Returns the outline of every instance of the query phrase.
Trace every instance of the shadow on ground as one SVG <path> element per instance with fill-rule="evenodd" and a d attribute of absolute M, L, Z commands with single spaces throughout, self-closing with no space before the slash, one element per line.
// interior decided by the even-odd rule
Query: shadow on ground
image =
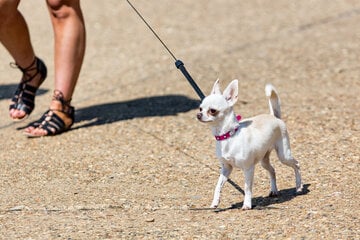
<path fill-rule="evenodd" d="M 277 208 L 270 205 L 280 204 L 289 201 L 298 196 L 307 194 L 310 192 L 309 188 L 310 184 L 306 184 L 303 186 L 303 190 L 301 193 L 297 193 L 295 188 L 284 189 L 279 191 L 279 196 L 277 197 L 272 197 L 268 196 L 266 197 L 260 197 L 252 198 L 252 209 L 254 210 L 275 209 Z M 195 208 L 190 210 L 192 210 L 196 211 L 205 210 L 210 210 L 218 213 L 219 212 L 223 212 L 231 210 L 241 209 L 243 204 L 243 202 L 239 202 L 239 203 L 234 204 L 229 207 L 225 208 L 219 208 L 215 209 L 211 208 Z M 243 194 L 244 193 L 242 189 L 235 186 L 231 183 L 239 192 Z"/>
<path fill-rule="evenodd" d="M 276 207 L 271 207 L 271 205 L 278 204 L 280 204 L 291 200 L 296 197 L 300 195 L 305 195 L 310 192 L 309 188 L 310 184 L 304 184 L 302 193 L 297 193 L 295 188 L 284 189 L 279 191 L 279 196 L 277 197 L 269 197 L 271 196 L 263 197 L 257 197 L 252 199 L 252 205 L 253 203 L 252 209 L 256 210 L 260 210 L 274 208 Z M 241 209 L 243 204 L 243 202 L 239 202 L 227 208 L 219 209 L 215 210 L 215 212 L 220 212 L 235 209 Z"/>
<path fill-rule="evenodd" d="M 168 95 L 164 96 L 156 96 L 121 102 L 110 103 L 92 106 L 76 110 L 76 123 L 86 122 L 85 124 L 72 128 L 75 129 L 112 123 L 114 122 L 136 118 L 152 117 L 157 116 L 166 116 L 175 115 L 179 113 L 186 112 L 198 108 L 200 101 L 188 98 L 188 97 L 180 95 Z"/>
<path fill-rule="evenodd" d="M 5 85 L 0 85 L 0 100 L 7 99 L 9 99 L 10 100 L 13 96 L 15 92 L 18 85 L 19 84 L 9 84 Z M 46 89 L 38 89 L 37 94 L 38 95 L 42 95 L 49 91 Z"/>

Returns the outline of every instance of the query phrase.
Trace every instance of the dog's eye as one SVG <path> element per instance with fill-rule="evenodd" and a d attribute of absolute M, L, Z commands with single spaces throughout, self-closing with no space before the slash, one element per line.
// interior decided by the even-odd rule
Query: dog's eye
<path fill-rule="evenodd" d="M 219 112 L 215 109 L 209 109 L 209 114 L 211 115 L 215 115 Z"/>
<path fill-rule="evenodd" d="M 199 108 L 199 111 L 202 112 L 202 108 Z"/>

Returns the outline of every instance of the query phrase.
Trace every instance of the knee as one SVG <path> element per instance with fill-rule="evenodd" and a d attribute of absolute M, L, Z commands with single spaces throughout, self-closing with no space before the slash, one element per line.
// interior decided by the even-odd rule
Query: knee
<path fill-rule="evenodd" d="M 263 161 L 265 160 L 261 161 L 261 166 L 266 169 L 269 169 L 271 166 L 269 162 L 270 161 Z"/>
<path fill-rule="evenodd" d="M 71 13 L 75 9 L 79 9 L 79 0 L 47 0 L 47 4 L 50 12 L 53 16 L 60 19 L 63 18 L 67 18 Z"/>
<path fill-rule="evenodd" d="M 17 10 L 17 6 L 18 7 L 19 0 L 16 1 L 12 0 L 0 0 L 0 20 L 1 18 L 0 24 L 6 22 L 6 20 L 10 17 L 16 15 L 14 14 Z"/>

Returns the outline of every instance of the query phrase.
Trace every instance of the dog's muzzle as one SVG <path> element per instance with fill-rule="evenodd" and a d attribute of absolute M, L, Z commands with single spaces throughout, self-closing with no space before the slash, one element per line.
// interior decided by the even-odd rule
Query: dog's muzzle
<path fill-rule="evenodd" d="M 200 120 L 201 120 L 203 115 L 200 111 L 198 114 L 197 112 L 197 119 Z"/>

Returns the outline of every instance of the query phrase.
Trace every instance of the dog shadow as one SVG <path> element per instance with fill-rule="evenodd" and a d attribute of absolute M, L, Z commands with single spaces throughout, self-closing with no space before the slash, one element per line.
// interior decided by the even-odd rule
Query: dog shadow
<path fill-rule="evenodd" d="M 82 128 L 114 123 L 114 122 L 138 118 L 161 116 L 167 116 L 176 115 L 179 113 L 190 111 L 199 107 L 200 101 L 188 98 L 188 97 L 180 95 L 166 95 L 164 96 L 155 96 L 143 98 L 127 101 L 102 104 L 79 109 L 76 110 L 75 119 L 75 123 L 78 123 L 78 126 L 72 128 L 72 130 Z M 84 124 L 80 123 L 84 122 Z"/>
<path fill-rule="evenodd" d="M 15 92 L 18 85 L 19 84 L 7 84 L 5 85 L 0 85 L 0 100 L 9 99 L 11 99 L 13 96 Z M 39 88 L 41 89 L 38 89 L 36 94 L 38 95 L 42 95 L 48 92 L 50 90 Z"/>
<path fill-rule="evenodd" d="M 284 189 L 279 191 L 279 196 L 275 197 L 270 196 L 264 197 L 260 197 L 252 198 L 252 209 L 255 210 L 275 209 L 277 208 L 272 206 L 272 205 L 279 204 L 289 201 L 298 196 L 307 194 L 310 192 L 309 188 L 310 184 L 306 184 L 304 185 L 303 186 L 303 190 L 301 193 L 297 193 L 295 188 Z M 241 209 L 243 204 L 243 202 L 239 202 L 239 203 L 234 204 L 227 208 L 220 208 L 213 210 L 216 212 L 222 212 L 232 210 Z"/>

